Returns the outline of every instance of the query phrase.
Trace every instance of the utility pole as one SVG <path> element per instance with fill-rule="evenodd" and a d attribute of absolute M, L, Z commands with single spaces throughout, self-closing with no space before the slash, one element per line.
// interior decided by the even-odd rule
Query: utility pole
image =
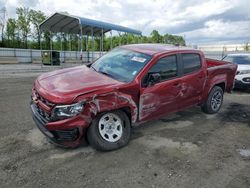
<path fill-rule="evenodd" d="M 1 39 L 2 43 L 4 39 L 4 31 L 6 20 L 5 21 L 6 17 L 6 8 L 4 7 L 0 9 L 0 21 L 1 35 Z"/>

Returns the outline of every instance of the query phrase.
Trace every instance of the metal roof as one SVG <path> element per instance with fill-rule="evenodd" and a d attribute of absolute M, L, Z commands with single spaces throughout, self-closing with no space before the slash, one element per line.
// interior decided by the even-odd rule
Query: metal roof
<path fill-rule="evenodd" d="M 85 35 L 91 35 L 91 29 L 93 28 L 94 35 L 96 36 L 100 36 L 102 32 L 105 33 L 112 30 L 134 34 L 139 35 L 141 35 L 141 31 L 122 26 L 109 23 L 90 19 L 71 15 L 64 13 L 60 13 L 56 12 L 51 16 L 41 23 L 39 27 L 41 31 L 50 31 L 54 33 L 61 32 L 75 34 L 80 34 L 80 27 L 82 27 L 82 34 Z"/>

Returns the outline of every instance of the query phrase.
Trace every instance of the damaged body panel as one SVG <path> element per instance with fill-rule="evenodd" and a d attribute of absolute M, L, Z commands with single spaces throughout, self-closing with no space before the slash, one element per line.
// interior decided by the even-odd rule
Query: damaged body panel
<path fill-rule="evenodd" d="M 121 137 L 122 132 L 126 127 L 121 128 L 118 124 L 126 124 L 138 125 L 143 122 L 158 118 L 164 115 L 181 110 L 194 105 L 202 105 L 208 97 L 209 93 L 215 86 L 220 86 L 225 92 L 230 92 L 233 87 L 234 77 L 237 66 L 227 62 L 206 59 L 201 51 L 169 46 L 152 44 L 139 44 L 123 46 L 108 53 L 92 64 L 46 73 L 38 77 L 32 90 L 31 103 L 33 118 L 39 129 L 54 143 L 68 147 L 75 147 L 79 145 L 82 139 L 86 138 L 86 135 L 90 126 L 99 126 L 99 131 L 103 136 L 103 140 L 115 140 Z M 108 136 L 113 126 L 117 125 L 117 135 L 113 135 L 112 138 Z M 109 117 L 114 118 L 113 125 Z M 123 119 L 125 115 L 129 121 Z M 107 114 L 107 117 L 101 116 L 103 114 Z M 104 124 L 107 120 L 107 126 Z M 107 134 L 104 132 L 107 128 Z"/>

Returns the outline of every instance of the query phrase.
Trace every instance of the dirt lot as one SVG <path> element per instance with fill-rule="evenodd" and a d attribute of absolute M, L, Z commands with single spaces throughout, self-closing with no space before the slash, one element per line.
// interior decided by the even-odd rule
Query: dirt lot
<path fill-rule="evenodd" d="M 188 187 L 192 188 L 199 187 L 227 187 L 250 188 L 250 93 L 237 91 L 226 95 L 223 107 L 218 115 L 207 115 L 201 112 L 199 106 L 191 109 L 177 113 L 134 129 L 132 139 L 128 146 L 116 151 L 104 153 L 95 151 L 89 147 L 83 146 L 77 149 L 61 149 L 50 144 L 39 131 L 36 127 L 31 117 L 29 106 L 31 87 L 37 73 L 30 73 L 8 74 L 0 75 L 0 112 L 1 116 L 0 127 L 0 181 L 1 187 L 125 187 Z"/>

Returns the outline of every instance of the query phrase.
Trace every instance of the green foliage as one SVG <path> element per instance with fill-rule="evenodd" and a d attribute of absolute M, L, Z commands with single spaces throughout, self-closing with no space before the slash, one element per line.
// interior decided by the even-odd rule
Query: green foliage
<path fill-rule="evenodd" d="M 14 44 L 17 31 L 18 28 L 17 27 L 16 20 L 12 18 L 9 18 L 7 21 L 6 32 L 7 42 L 6 40 L 7 45 L 5 46 L 9 47 L 14 46 L 16 45 Z"/>
<path fill-rule="evenodd" d="M 36 11 L 32 9 L 31 9 L 29 13 L 30 14 L 30 18 L 32 25 L 33 23 L 34 29 L 34 33 L 33 31 L 32 35 L 35 40 L 37 40 L 37 46 L 36 44 L 35 48 L 40 48 L 40 44 L 39 29 L 39 24 L 43 22 L 46 18 L 45 14 L 44 13 L 40 11 Z"/>
<path fill-rule="evenodd" d="M 243 47 L 244 49 L 244 51 L 250 51 L 250 44 L 247 42 L 246 42 Z"/>
<path fill-rule="evenodd" d="M 157 30 L 153 30 L 150 35 L 151 37 L 151 42 L 154 43 L 163 43 L 163 36 L 161 36 Z"/>
<path fill-rule="evenodd" d="M 7 22 L 7 27 L 6 27 L 4 44 L 0 44 L 2 46 L 17 48 L 30 48 L 39 49 L 41 45 L 43 49 L 50 49 L 50 39 L 52 36 L 52 43 L 53 49 L 66 51 L 69 50 L 76 51 L 80 51 L 81 47 L 80 42 L 79 35 L 71 34 L 67 34 L 61 33 L 51 35 L 48 31 L 43 33 L 40 39 L 39 34 L 39 24 L 45 20 L 46 18 L 45 14 L 41 11 L 37 11 L 32 9 L 20 7 L 16 9 L 17 19 L 10 18 Z M 185 39 L 181 36 L 177 36 L 169 34 L 161 35 L 157 30 L 153 30 L 149 36 L 138 36 L 131 34 L 125 34 L 114 36 L 113 37 L 104 35 L 103 44 L 103 50 L 106 51 L 110 50 L 110 49 L 121 45 L 139 43 L 162 43 L 185 46 Z M 90 50 L 100 51 L 100 37 L 95 37 L 94 42 L 91 41 L 91 37 L 88 37 L 88 42 L 86 36 L 83 36 L 82 43 L 82 47 L 83 51 Z"/>
<path fill-rule="evenodd" d="M 18 30 L 20 38 L 21 36 L 21 41 L 24 42 L 25 46 L 25 48 L 28 48 L 28 36 L 30 33 L 30 27 L 31 19 L 30 12 L 29 8 L 26 8 L 20 7 L 16 9 L 16 13 L 18 17 L 17 22 Z"/>

